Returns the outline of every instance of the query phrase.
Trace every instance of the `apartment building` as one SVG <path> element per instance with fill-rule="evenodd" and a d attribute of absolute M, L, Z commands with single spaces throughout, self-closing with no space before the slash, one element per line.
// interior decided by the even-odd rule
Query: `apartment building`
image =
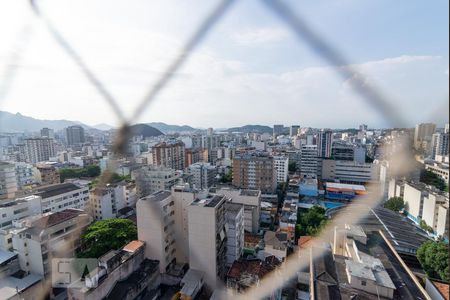
<path fill-rule="evenodd" d="M 432 135 L 431 144 L 431 158 L 435 160 L 437 156 L 442 156 L 449 155 L 449 134 L 448 132 L 446 133 L 435 133 Z"/>
<path fill-rule="evenodd" d="M 188 167 L 188 174 L 192 176 L 191 179 L 191 183 L 195 188 L 200 189 L 206 189 L 214 185 L 216 180 L 217 172 L 217 168 L 209 163 L 198 162 Z"/>
<path fill-rule="evenodd" d="M 365 163 L 366 155 L 366 148 L 361 145 L 350 144 L 343 142 L 333 142 L 331 158 L 335 160 L 354 161 L 360 163 Z"/>
<path fill-rule="evenodd" d="M 97 187 L 89 192 L 89 210 L 94 220 L 104 220 L 113 218 L 117 217 L 119 210 L 125 207 L 125 199 L 124 186 L 120 185 L 109 185 L 105 187 Z"/>
<path fill-rule="evenodd" d="M 421 220 L 425 221 L 427 225 L 431 227 L 436 235 L 444 235 L 448 230 L 448 212 L 449 200 L 448 195 L 422 183 L 404 182 L 404 194 L 403 198 L 405 202 L 406 209 L 409 218 L 419 224 Z"/>
<path fill-rule="evenodd" d="M 229 202 L 225 204 L 225 217 L 227 230 L 226 231 L 227 236 L 226 247 L 226 265 L 228 268 L 232 266 L 233 263 L 241 258 L 243 254 L 244 246 L 244 205 L 235 203 Z"/>
<path fill-rule="evenodd" d="M 429 146 L 431 146 L 431 139 L 436 129 L 436 125 L 432 123 L 421 123 L 416 125 L 414 137 L 414 145 L 417 151 L 418 150 L 428 150 Z"/>
<path fill-rule="evenodd" d="M 160 191 L 140 199 L 137 203 L 137 215 L 138 239 L 146 243 L 145 257 L 149 259 L 156 260 L 160 262 L 159 268 L 161 273 L 166 273 L 172 265 L 176 263 L 175 228 L 175 203 L 171 196 L 171 191 Z"/>
<path fill-rule="evenodd" d="M 54 166 L 45 164 L 40 164 L 36 166 L 39 173 L 40 178 L 40 182 L 42 185 L 46 185 L 59 184 L 60 182 L 60 176 L 58 171 Z"/>
<path fill-rule="evenodd" d="M 318 170 L 318 156 L 317 158 L 318 150 L 317 145 L 312 145 L 308 144 L 306 145 L 302 145 L 301 149 L 301 156 L 300 173 L 302 177 L 315 178 L 317 178 Z"/>
<path fill-rule="evenodd" d="M 317 157 L 326 158 L 330 158 L 332 153 L 332 131 L 330 130 L 325 130 L 323 129 L 318 133 L 317 138 Z"/>
<path fill-rule="evenodd" d="M 98 259 L 98 266 L 90 272 L 83 282 L 76 282 L 76 288 L 69 287 L 67 294 L 69 300 L 87 300 L 108 299 L 112 298 L 125 300 L 138 299 L 144 295 L 150 300 L 157 300 L 160 294 L 159 288 L 161 281 L 159 270 L 159 261 L 145 259 L 145 249 L 146 245 L 141 241 L 132 241 L 121 249 L 110 251 Z"/>
<path fill-rule="evenodd" d="M 28 138 L 24 140 L 25 148 L 26 160 L 30 163 L 35 164 L 39 162 L 49 161 L 51 157 L 56 157 L 56 149 L 54 140 L 52 138 L 42 137 L 40 138 Z"/>
<path fill-rule="evenodd" d="M 4 199 L 13 198 L 18 190 L 18 188 L 16 176 L 16 172 L 14 164 L 9 163 L 5 162 L 0 162 L 0 200 Z"/>
<path fill-rule="evenodd" d="M 245 231 L 254 234 L 258 233 L 260 226 L 261 197 L 261 191 L 255 190 L 246 190 L 227 188 L 222 188 L 220 189 L 210 191 L 219 195 L 223 195 L 233 203 L 238 204 L 244 205 L 244 227 Z"/>
<path fill-rule="evenodd" d="M 274 156 L 273 158 L 274 162 L 274 166 L 276 171 L 276 178 L 277 184 L 284 183 L 288 182 L 289 166 L 289 157 L 285 156 Z"/>
<path fill-rule="evenodd" d="M 380 179 L 380 164 L 360 163 L 353 161 L 326 160 L 322 160 L 322 180 L 334 181 L 343 183 L 354 184 L 364 184 L 378 182 Z"/>
<path fill-rule="evenodd" d="M 42 209 L 43 213 L 52 212 L 56 212 L 71 208 L 84 210 L 89 200 L 89 187 L 85 186 L 79 186 L 75 184 L 71 183 L 63 183 L 37 188 L 32 194 L 42 197 Z"/>
<path fill-rule="evenodd" d="M 173 186 L 177 184 L 181 181 L 184 172 L 162 166 L 146 166 L 139 169 L 132 171 L 131 177 L 136 183 L 137 193 L 139 197 L 144 197 L 149 195 L 155 192 L 165 190 L 170 190 Z"/>
<path fill-rule="evenodd" d="M 170 141 L 168 142 L 163 142 L 156 145 L 152 147 L 152 161 L 154 165 L 169 168 L 176 170 L 184 170 L 185 166 L 185 146 L 183 142 L 179 141 Z"/>
<path fill-rule="evenodd" d="M 43 276 L 49 276 L 51 271 L 51 262 L 53 258 L 61 258 L 74 257 L 80 246 L 80 237 L 82 233 L 87 227 L 91 223 L 92 219 L 89 215 L 80 210 L 72 209 L 68 209 L 61 211 L 47 214 L 37 218 L 30 217 L 21 224 L 22 227 L 12 230 L 12 243 L 14 251 L 19 256 L 20 266 L 22 270 Z"/>
<path fill-rule="evenodd" d="M 185 152 L 185 166 L 188 167 L 193 164 L 200 162 L 208 162 L 208 151 L 209 150 L 200 148 L 198 149 L 186 149 Z"/>
<path fill-rule="evenodd" d="M 71 146 L 73 145 L 77 145 L 81 144 L 85 142 L 85 134 L 83 126 L 75 125 L 74 126 L 70 126 L 65 129 L 66 140 L 67 144 Z"/>
<path fill-rule="evenodd" d="M 449 168 L 449 164 L 439 163 L 434 163 L 432 164 L 425 164 L 425 169 L 435 174 L 441 178 L 448 184 L 449 184 L 450 174 Z"/>
<path fill-rule="evenodd" d="M 14 220 L 19 220 L 32 215 L 41 214 L 42 212 L 41 202 L 42 198 L 39 196 L 32 195 L 26 197 L 8 200 L 0 201 L 0 229 L 7 228 L 11 226 Z M 1 250 L 6 248 L 0 247 Z"/>
<path fill-rule="evenodd" d="M 274 165 L 274 158 L 266 154 L 252 153 L 245 154 L 236 156 L 233 160 L 233 186 L 244 189 L 253 189 L 260 190 L 265 193 L 275 193 L 277 183 L 276 179 L 277 175 Z"/>
<path fill-rule="evenodd" d="M 17 184 L 20 189 L 22 189 L 28 186 L 38 183 L 39 179 L 39 173 L 37 169 L 37 168 L 30 164 L 23 162 L 15 162 L 14 165 L 15 165 L 15 169 Z"/>
<path fill-rule="evenodd" d="M 189 251 L 189 264 L 191 268 L 205 273 L 205 283 L 211 289 L 218 287 L 220 281 L 224 279 L 225 274 L 226 256 L 226 228 L 225 209 L 226 197 L 217 195 L 209 195 L 206 197 L 197 199 L 188 207 Z"/>

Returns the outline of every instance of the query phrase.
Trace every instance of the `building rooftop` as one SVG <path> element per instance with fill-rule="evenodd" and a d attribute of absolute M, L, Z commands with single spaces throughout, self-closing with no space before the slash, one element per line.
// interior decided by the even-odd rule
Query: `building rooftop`
<path fill-rule="evenodd" d="M 59 212 L 52 213 L 48 215 L 42 217 L 38 219 L 32 223 L 32 226 L 43 229 L 48 228 L 54 226 L 58 224 L 74 218 L 82 214 L 84 214 L 84 211 L 75 209 L 66 209 L 66 210 Z"/>
<path fill-rule="evenodd" d="M 36 195 L 40 195 L 43 199 L 51 197 L 81 189 L 80 187 L 72 183 L 63 183 L 61 184 L 51 185 L 44 187 L 36 189 Z"/>
<path fill-rule="evenodd" d="M 227 274 L 227 278 L 239 280 L 245 275 L 252 275 L 261 279 L 275 269 L 269 263 L 259 260 L 241 260 L 239 261 L 235 261 L 228 272 Z"/>
<path fill-rule="evenodd" d="M 224 199 L 225 197 L 221 195 L 215 195 L 211 194 L 206 197 L 206 198 L 201 199 L 197 199 L 190 205 L 197 206 L 201 206 L 211 208 L 213 208 L 220 204 Z"/>
<path fill-rule="evenodd" d="M 0 266 L 5 263 L 18 256 L 18 254 L 8 251 L 6 251 L 0 250 Z"/>
<path fill-rule="evenodd" d="M 3 299 L 11 299 L 17 295 L 17 291 L 22 292 L 41 281 L 43 277 L 33 274 L 31 274 L 21 278 L 12 276 L 5 277 L 0 280 L 0 294 Z"/>
<path fill-rule="evenodd" d="M 141 199 L 142 200 L 147 200 L 156 202 L 160 202 L 166 199 L 171 196 L 171 192 L 169 191 L 159 191 Z"/>
<path fill-rule="evenodd" d="M 332 189 L 342 190 L 347 191 L 353 191 L 366 192 L 366 190 L 364 186 L 362 185 L 346 184 L 340 183 L 326 182 L 325 184 L 327 190 Z"/>
<path fill-rule="evenodd" d="M 131 252 L 133 253 L 144 246 L 144 242 L 136 240 L 131 242 L 125 246 L 123 248 L 124 251 Z"/>

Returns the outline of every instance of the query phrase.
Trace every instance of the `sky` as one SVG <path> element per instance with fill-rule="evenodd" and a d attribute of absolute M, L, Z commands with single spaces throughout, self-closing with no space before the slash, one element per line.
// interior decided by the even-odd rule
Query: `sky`
<path fill-rule="evenodd" d="M 449 69 L 449 2 L 445 0 L 426 1 L 414 0 L 321 0 L 284 0 L 319 36 L 345 55 L 350 66 L 333 66 L 305 41 L 297 37 L 277 15 L 257 0 L 238 0 L 211 30 L 170 82 L 134 122 L 164 122 L 172 124 L 222 128 L 252 124 L 272 125 L 278 124 L 333 128 L 349 128 L 364 123 L 374 128 L 397 126 L 396 120 L 388 119 L 383 113 L 354 91 L 351 79 L 338 76 L 337 68 L 352 68 L 364 75 L 364 84 L 375 88 L 384 95 L 394 111 L 411 126 L 419 122 L 432 121 L 442 126 L 448 119 Z M 118 101 L 126 116 L 132 116 L 139 104 L 202 21 L 217 4 L 217 0 L 39 0 L 40 7 Z M 45 119 L 63 119 L 80 121 L 90 125 L 102 123 L 118 125 L 119 119 L 66 53 L 60 48 L 41 21 L 33 15 L 26 0 L 2 0 L 0 7 L 0 110 Z"/>

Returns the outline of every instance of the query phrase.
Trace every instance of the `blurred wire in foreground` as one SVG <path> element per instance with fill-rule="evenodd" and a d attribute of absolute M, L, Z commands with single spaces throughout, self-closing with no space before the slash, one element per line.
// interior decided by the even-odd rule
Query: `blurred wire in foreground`
<path fill-rule="evenodd" d="M 349 82 L 354 89 L 371 105 L 380 112 L 389 123 L 393 126 L 406 127 L 406 122 L 396 111 L 395 107 L 380 90 L 368 82 L 367 77 L 358 71 L 355 67 L 351 65 L 349 60 L 326 40 L 312 29 L 304 20 L 294 13 L 295 10 L 286 3 L 279 0 L 261 0 L 268 8 L 279 16 L 281 20 L 287 24 L 297 36 L 300 41 L 304 41 L 308 43 L 316 53 L 322 57 L 334 67 L 336 71 L 344 80 Z"/>
<path fill-rule="evenodd" d="M 64 37 L 50 19 L 46 17 L 44 13 L 40 10 L 37 4 L 37 0 L 29 0 L 30 5 L 32 9 L 36 16 L 40 18 L 46 27 L 49 32 L 55 40 L 59 46 L 63 49 L 82 71 L 85 76 L 88 80 L 110 106 L 112 108 L 116 115 L 122 123 L 127 123 L 124 115 L 118 104 L 118 102 L 112 94 L 108 90 L 105 86 L 97 77 L 93 71 L 91 70 L 83 59 Z"/>
<path fill-rule="evenodd" d="M 142 102 L 137 108 L 131 119 L 136 121 L 143 113 L 150 102 L 156 98 L 161 91 L 169 82 L 177 70 L 181 68 L 196 47 L 205 37 L 210 30 L 228 10 L 235 1 L 236 0 L 221 0 L 217 6 L 204 20 L 199 27 L 182 48 L 180 53 L 163 73 L 161 77 L 149 91 Z"/>
<path fill-rule="evenodd" d="M 17 72 L 17 69 L 20 68 L 20 64 L 26 47 L 33 33 L 33 28 L 31 22 L 29 22 L 23 26 L 23 28 L 19 31 L 17 40 L 13 46 L 10 55 L 7 59 L 6 67 L 0 82 L 0 102 L 6 99 L 11 88 Z"/>

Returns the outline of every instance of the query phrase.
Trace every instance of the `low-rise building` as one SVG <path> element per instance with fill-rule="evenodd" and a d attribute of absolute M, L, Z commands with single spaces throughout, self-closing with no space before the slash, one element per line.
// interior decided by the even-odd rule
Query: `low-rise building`
<path fill-rule="evenodd" d="M 140 241 L 133 241 L 119 250 L 112 250 L 98 259 L 98 265 L 94 270 L 90 270 L 89 274 L 80 282 L 75 282 L 68 290 L 68 300 L 75 300 L 118 299 L 131 300 L 142 297 L 151 300 L 155 300 L 159 297 L 160 293 L 159 287 L 161 282 L 159 270 L 159 262 L 154 260 L 149 260 L 145 258 L 145 244 Z"/>
<path fill-rule="evenodd" d="M 352 184 L 361 184 L 374 183 L 379 181 L 380 175 L 380 168 L 378 164 L 364 163 L 360 163 L 353 161 L 340 161 L 336 160 L 324 159 L 322 162 L 322 180 L 325 180 L 338 182 Z"/>
<path fill-rule="evenodd" d="M 148 166 L 132 171 L 132 178 L 136 183 L 137 193 L 140 198 L 145 197 L 159 191 L 170 190 L 172 187 L 180 182 L 183 175 L 183 172 L 161 166 Z"/>
<path fill-rule="evenodd" d="M 71 183 L 64 183 L 37 188 L 32 194 L 42 197 L 42 209 L 43 213 L 52 212 L 56 212 L 71 208 L 78 209 L 85 209 L 88 203 L 89 199 L 89 188 L 86 186 L 79 186 L 75 184 Z"/>

